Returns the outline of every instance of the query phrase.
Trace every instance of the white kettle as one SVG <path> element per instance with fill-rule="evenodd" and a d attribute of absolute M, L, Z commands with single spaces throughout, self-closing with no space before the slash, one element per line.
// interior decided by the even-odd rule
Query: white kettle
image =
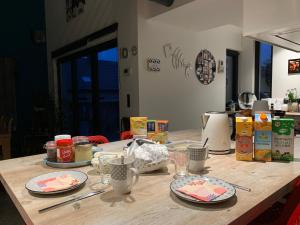
<path fill-rule="evenodd" d="M 206 113 L 202 115 L 202 123 L 203 127 L 202 134 L 202 141 L 205 141 L 208 137 L 208 141 L 207 144 L 209 152 L 213 154 L 226 154 L 230 152 L 230 131 L 229 127 L 228 114 L 224 112 L 216 112 L 210 111 L 212 112 L 206 112 Z"/>

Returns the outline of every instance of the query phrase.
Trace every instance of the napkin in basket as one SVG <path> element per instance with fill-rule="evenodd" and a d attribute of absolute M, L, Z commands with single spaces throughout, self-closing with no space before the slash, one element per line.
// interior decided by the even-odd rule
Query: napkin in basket
<path fill-rule="evenodd" d="M 135 167 L 141 172 L 146 172 L 153 171 L 165 166 L 169 156 L 167 147 L 164 145 L 158 144 L 154 142 L 147 140 L 147 142 L 139 145 L 136 139 L 130 146 L 127 150 L 127 154 L 129 157 L 132 156 L 135 158 Z"/>
<path fill-rule="evenodd" d="M 209 183 L 208 181 L 199 179 L 195 179 L 197 180 L 194 180 L 182 187 L 176 190 L 192 197 L 202 201 L 208 202 L 211 201 L 221 195 L 225 193 L 227 190 L 223 187 Z"/>

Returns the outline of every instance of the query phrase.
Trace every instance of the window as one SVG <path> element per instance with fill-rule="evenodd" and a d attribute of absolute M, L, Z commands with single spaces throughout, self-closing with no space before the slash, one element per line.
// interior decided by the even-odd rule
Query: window
<path fill-rule="evenodd" d="M 256 42 L 255 61 L 255 94 L 258 99 L 267 98 L 271 98 L 272 96 L 272 59 L 273 49 L 272 45 L 265 43 L 260 42 Z"/>
<path fill-rule="evenodd" d="M 119 85 L 118 62 L 118 55 L 117 40 L 115 39 L 92 48 L 58 60 L 58 73 L 59 89 L 61 120 L 61 132 L 69 133 L 73 136 L 82 135 L 104 135 L 111 141 L 119 140 Z"/>

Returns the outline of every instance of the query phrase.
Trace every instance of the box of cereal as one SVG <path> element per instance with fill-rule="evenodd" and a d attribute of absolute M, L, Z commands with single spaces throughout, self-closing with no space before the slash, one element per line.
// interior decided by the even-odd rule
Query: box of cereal
<path fill-rule="evenodd" d="M 146 117 L 130 117 L 130 129 L 133 136 L 143 136 L 147 137 L 147 122 L 148 118 Z"/>

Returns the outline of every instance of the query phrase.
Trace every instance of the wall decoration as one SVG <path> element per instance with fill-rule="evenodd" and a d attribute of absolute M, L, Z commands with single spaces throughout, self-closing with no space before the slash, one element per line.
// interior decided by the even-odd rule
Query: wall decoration
<path fill-rule="evenodd" d="M 170 43 L 166 43 L 168 44 L 163 45 L 163 50 L 165 58 L 169 59 L 171 60 L 173 69 L 177 70 L 179 69 L 183 69 L 185 77 L 188 78 L 190 75 L 191 70 L 193 69 L 190 62 L 187 62 L 183 55 L 183 53 L 180 47 L 173 48 L 172 44 Z"/>
<path fill-rule="evenodd" d="M 156 58 L 148 58 L 147 61 L 147 67 L 148 71 L 150 71 L 159 72 L 160 70 L 160 59 Z"/>
<path fill-rule="evenodd" d="M 80 14 L 84 11 L 84 7 L 86 3 L 86 1 L 84 0 L 66 0 L 66 20 L 67 22 L 74 18 Z"/>
<path fill-rule="evenodd" d="M 211 52 L 205 49 L 203 50 L 201 50 L 196 59 L 195 68 L 196 75 L 198 79 L 202 84 L 207 85 L 211 83 L 215 78 L 216 68 L 216 64 L 214 56 L 211 53 Z"/>
<path fill-rule="evenodd" d="M 300 73 L 300 59 L 292 59 L 288 60 L 288 73 L 291 74 Z"/>
<path fill-rule="evenodd" d="M 223 60 L 218 60 L 218 73 L 220 73 L 224 72 L 224 64 Z"/>

